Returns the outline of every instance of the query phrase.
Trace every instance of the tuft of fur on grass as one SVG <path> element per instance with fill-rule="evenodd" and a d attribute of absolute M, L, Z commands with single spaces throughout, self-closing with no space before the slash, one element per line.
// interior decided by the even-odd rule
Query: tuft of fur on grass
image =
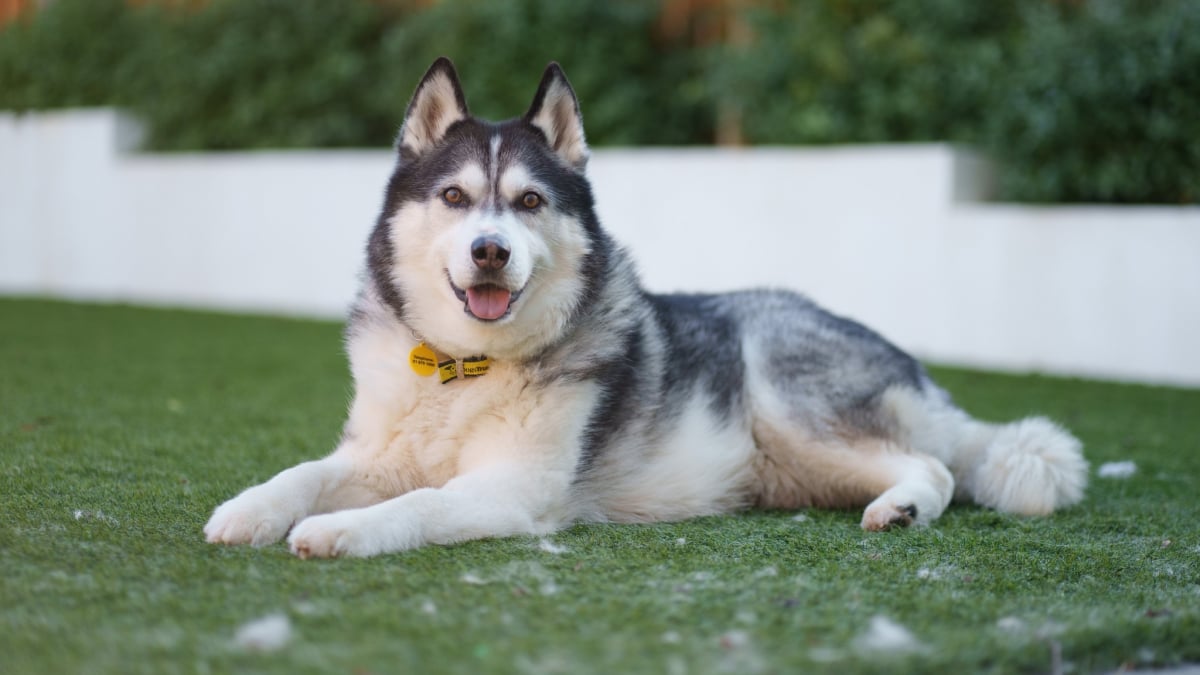
<path fill-rule="evenodd" d="M 234 644 L 238 647 L 247 651 L 268 652 L 276 651 L 282 648 L 291 640 L 292 634 L 291 623 L 287 615 L 281 612 L 277 612 L 249 622 L 238 628 L 234 638 Z"/>
<path fill-rule="evenodd" d="M 1135 474 L 1137 470 L 1137 466 L 1135 462 L 1131 461 L 1120 461 L 1116 462 L 1108 462 L 1101 465 L 1098 469 L 1097 474 L 1099 478 L 1120 479 L 1125 479 L 1129 478 Z"/>
<path fill-rule="evenodd" d="M 875 615 L 871 620 L 868 629 L 856 639 L 856 644 L 863 650 L 881 654 L 900 654 L 921 651 L 924 647 L 906 628 L 887 617 L 882 615 Z"/>
<path fill-rule="evenodd" d="M 73 511 L 73 516 L 76 521 L 93 521 L 100 522 L 111 525 L 115 525 L 119 524 L 117 520 L 99 510 L 94 511 L 82 510 L 77 509 Z"/>
<path fill-rule="evenodd" d="M 996 628 L 1007 633 L 1018 633 L 1026 630 L 1026 623 L 1021 619 L 1014 616 L 1005 616 L 996 621 Z"/>
<path fill-rule="evenodd" d="M 569 552 L 568 548 L 564 546 L 558 545 L 546 538 L 542 538 L 539 542 L 538 548 L 543 552 L 558 555 Z"/>

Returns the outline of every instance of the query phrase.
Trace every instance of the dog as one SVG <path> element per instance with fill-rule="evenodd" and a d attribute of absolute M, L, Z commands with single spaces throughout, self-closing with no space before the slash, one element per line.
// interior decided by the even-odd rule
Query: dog
<path fill-rule="evenodd" d="M 643 290 L 630 256 L 600 227 L 585 169 L 589 154 L 576 95 L 558 64 L 548 65 L 525 116 L 494 124 L 471 116 L 454 66 L 444 57 L 433 63 L 416 88 L 396 142 L 397 160 L 377 222 L 368 240 L 365 281 L 348 320 L 345 338 L 356 390 L 340 442 L 330 456 L 295 466 L 219 505 L 203 530 L 209 543 L 264 545 L 285 538 L 297 557 L 369 556 L 480 538 L 547 534 L 576 522 L 641 523 L 678 520 L 745 509 L 862 508 L 865 530 L 929 524 L 956 498 L 1014 514 L 1041 515 L 1081 500 L 1088 473 L 1079 440 L 1040 416 L 1002 425 L 975 420 L 953 404 L 917 361 L 863 325 L 828 312 L 801 295 L 771 289 L 707 295 L 657 295 Z"/>

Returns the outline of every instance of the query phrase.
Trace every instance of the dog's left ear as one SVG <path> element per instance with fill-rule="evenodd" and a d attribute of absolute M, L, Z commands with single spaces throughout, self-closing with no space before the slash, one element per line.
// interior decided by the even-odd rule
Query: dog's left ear
<path fill-rule="evenodd" d="M 579 172 L 585 168 L 589 153 L 585 139 L 582 120 L 576 95 L 559 65 L 553 61 L 547 66 L 530 108 L 523 119 L 542 132 L 552 150 L 569 165 Z"/>

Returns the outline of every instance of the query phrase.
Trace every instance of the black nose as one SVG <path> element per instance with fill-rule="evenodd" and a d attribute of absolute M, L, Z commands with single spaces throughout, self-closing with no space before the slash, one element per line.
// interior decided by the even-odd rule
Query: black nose
<path fill-rule="evenodd" d="M 484 235 L 474 240 L 471 247 L 472 258 L 477 267 L 486 270 L 498 270 L 504 267 L 508 262 L 511 252 L 505 240 L 497 235 Z"/>

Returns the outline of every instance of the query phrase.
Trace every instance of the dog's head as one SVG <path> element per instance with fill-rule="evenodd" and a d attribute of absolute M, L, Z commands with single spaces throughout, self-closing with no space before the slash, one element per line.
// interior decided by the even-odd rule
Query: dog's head
<path fill-rule="evenodd" d="M 606 243 L 598 230 L 590 187 L 584 174 L 588 153 L 577 99 L 561 68 L 553 63 L 547 67 L 528 111 L 521 118 L 495 123 L 471 117 L 454 66 L 444 57 L 433 64 L 416 88 L 397 141 L 398 163 L 388 187 L 386 201 L 369 246 L 369 271 L 377 290 L 408 326 L 436 347 L 456 356 L 486 354 L 495 358 L 526 358 L 559 337 L 590 292 L 589 271 L 601 268 Z"/>

